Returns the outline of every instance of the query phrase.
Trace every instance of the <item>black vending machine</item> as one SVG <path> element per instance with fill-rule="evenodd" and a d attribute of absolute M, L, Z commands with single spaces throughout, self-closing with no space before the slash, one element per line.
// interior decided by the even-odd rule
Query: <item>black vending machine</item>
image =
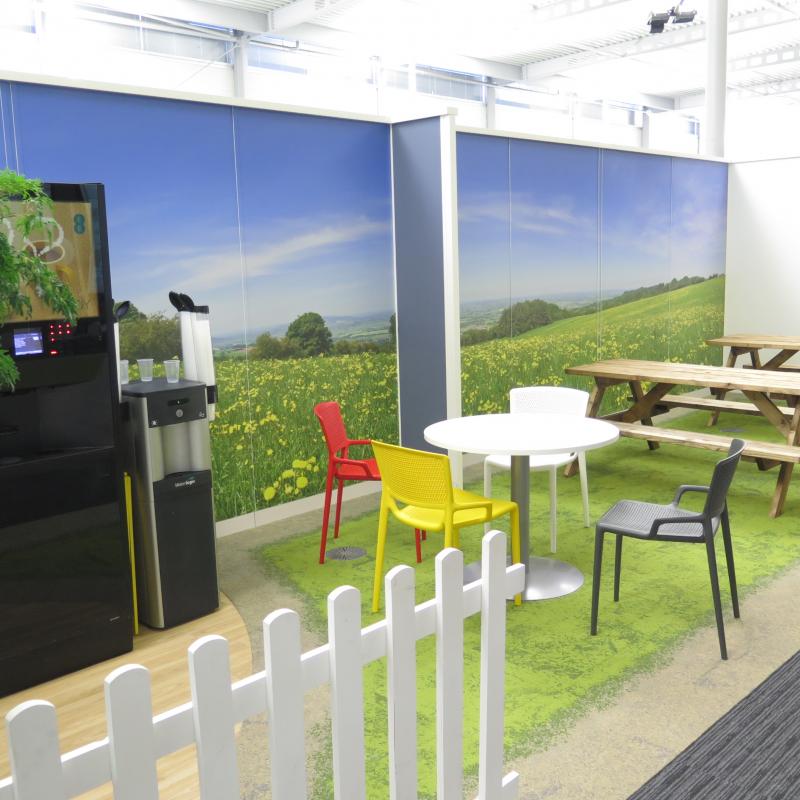
<path fill-rule="evenodd" d="M 57 233 L 49 243 L 32 243 L 71 288 L 79 301 L 79 317 L 74 325 L 52 317 L 53 312 L 32 297 L 33 317 L 10 321 L 0 327 L 0 346 L 13 356 L 21 376 L 14 391 L 0 391 L 0 661 L 0 697 L 132 649 L 132 592 L 127 533 L 124 521 L 118 389 L 103 186 L 99 184 L 45 184 L 52 201 Z"/>

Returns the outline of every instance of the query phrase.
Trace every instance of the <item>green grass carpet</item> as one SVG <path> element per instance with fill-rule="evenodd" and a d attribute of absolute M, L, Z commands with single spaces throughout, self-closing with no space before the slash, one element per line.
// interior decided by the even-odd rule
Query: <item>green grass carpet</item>
<path fill-rule="evenodd" d="M 506 758 L 542 747 L 588 709 L 609 703 L 633 675 L 656 668 L 668 660 L 672 649 L 692 631 L 714 622 L 704 547 L 627 540 L 624 546 L 620 604 L 612 603 L 613 537 L 606 537 L 598 637 L 589 636 L 590 593 L 594 530 L 583 528 L 578 479 L 559 479 L 559 526 L 558 557 L 581 568 L 587 581 L 579 591 L 563 598 L 508 608 L 506 692 Z M 800 505 L 800 483 L 791 488 L 783 516 L 773 521 L 767 514 L 777 472 L 759 473 L 754 463 L 741 463 L 729 500 L 734 547 L 743 615 L 747 616 L 747 593 L 800 559 L 800 533 L 797 522 Z M 594 520 L 621 497 L 669 503 L 678 483 L 707 483 L 718 454 L 683 447 L 665 446 L 651 453 L 643 442 L 624 440 L 588 456 L 591 513 Z M 289 584 L 305 598 L 304 621 L 324 631 L 326 594 L 341 584 L 350 584 L 361 590 L 364 626 L 381 618 L 370 612 L 377 513 L 343 524 L 339 543 L 364 547 L 369 555 L 357 561 L 317 564 L 318 529 L 266 547 L 261 554 L 271 577 Z M 387 797 L 386 677 L 383 662 L 366 668 L 364 675 L 368 786 L 370 800 Z M 433 637 L 418 643 L 418 724 L 420 798 L 435 798 L 435 677 Z M 479 618 L 473 617 L 465 624 L 465 770 L 474 777 L 478 762 Z M 532 552 L 546 556 L 549 550 L 546 473 L 532 475 L 531 518 Z M 418 603 L 433 596 L 434 555 L 441 548 L 441 535 L 431 533 L 416 571 Z M 758 439 L 780 440 L 759 418 L 723 414 L 718 427 L 722 432 Z M 385 569 L 401 563 L 414 564 L 413 532 L 395 523 L 390 531 Z M 466 562 L 478 558 L 482 530 L 475 528 L 461 532 Z M 732 616 L 720 536 L 718 550 L 726 627 L 738 624 Z M 332 797 L 329 774 L 324 767 L 316 777 L 315 798 Z M 707 414 L 694 414 L 682 419 L 677 427 L 704 430 Z M 495 494 L 507 496 L 510 488 L 506 476 L 495 476 Z M 710 665 L 720 657 L 715 643 L 706 654 Z"/>

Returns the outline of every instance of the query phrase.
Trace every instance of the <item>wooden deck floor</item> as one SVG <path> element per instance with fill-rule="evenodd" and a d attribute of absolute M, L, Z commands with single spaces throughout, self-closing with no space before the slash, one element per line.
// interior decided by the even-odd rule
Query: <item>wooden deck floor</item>
<path fill-rule="evenodd" d="M 250 643 L 245 625 L 237 610 L 225 596 L 221 595 L 220 609 L 211 615 L 165 631 L 156 631 L 141 627 L 132 652 L 12 695 L 0 699 L 0 715 L 4 718 L 8 711 L 23 701 L 38 699 L 47 700 L 56 706 L 62 753 L 106 736 L 103 690 L 103 681 L 108 673 L 120 666 L 133 663 L 142 664 L 151 671 L 154 714 L 164 711 L 190 700 L 188 668 L 186 655 L 189 645 L 202 636 L 216 634 L 224 636 L 230 642 L 232 679 L 238 680 L 248 676 L 252 670 Z M 199 795 L 193 746 L 159 760 L 159 778 L 162 800 L 195 800 Z M 0 778 L 6 777 L 10 772 L 6 737 L 4 733 L 0 738 Z M 95 800 L 112 800 L 111 784 L 81 796 Z"/>

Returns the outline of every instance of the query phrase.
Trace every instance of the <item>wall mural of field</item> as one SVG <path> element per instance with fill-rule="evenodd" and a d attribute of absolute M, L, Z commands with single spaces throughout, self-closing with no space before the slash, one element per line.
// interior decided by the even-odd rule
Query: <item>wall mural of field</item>
<path fill-rule="evenodd" d="M 539 384 L 587 386 L 586 382 L 564 375 L 565 367 L 602 358 L 632 358 L 720 364 L 721 352 L 705 345 L 705 339 L 722 333 L 723 319 L 727 168 L 724 164 L 592 148 L 458 133 L 458 163 L 463 413 L 507 412 L 510 387 Z M 625 386 L 606 393 L 605 408 L 617 406 L 626 398 Z"/>
<path fill-rule="evenodd" d="M 121 323 L 121 357 L 167 359 L 181 354 L 178 327 L 167 293 L 173 289 L 190 294 L 196 302 L 210 306 L 220 400 L 211 433 L 217 519 L 225 519 L 322 491 L 327 454 L 312 406 L 323 400 L 338 400 L 354 436 L 398 440 L 396 363 L 392 325 L 393 299 L 389 133 L 387 125 L 36 85 L 13 85 L 20 169 L 43 180 L 68 182 L 99 181 L 106 185 L 112 278 L 115 300 L 131 299 L 136 309 Z"/>

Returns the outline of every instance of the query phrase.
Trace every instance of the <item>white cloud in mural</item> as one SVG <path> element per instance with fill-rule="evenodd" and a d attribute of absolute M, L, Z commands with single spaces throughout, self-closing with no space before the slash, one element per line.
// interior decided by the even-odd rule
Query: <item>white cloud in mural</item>
<path fill-rule="evenodd" d="M 459 221 L 466 224 L 493 221 L 507 225 L 510 217 L 512 227 L 520 231 L 540 233 L 548 236 L 565 237 L 594 230 L 595 219 L 576 213 L 569 198 L 554 198 L 546 204 L 538 203 L 532 200 L 530 194 L 512 193 L 510 203 L 508 196 L 501 193 L 487 193 L 480 201 L 467 203 L 459 208 Z"/>

